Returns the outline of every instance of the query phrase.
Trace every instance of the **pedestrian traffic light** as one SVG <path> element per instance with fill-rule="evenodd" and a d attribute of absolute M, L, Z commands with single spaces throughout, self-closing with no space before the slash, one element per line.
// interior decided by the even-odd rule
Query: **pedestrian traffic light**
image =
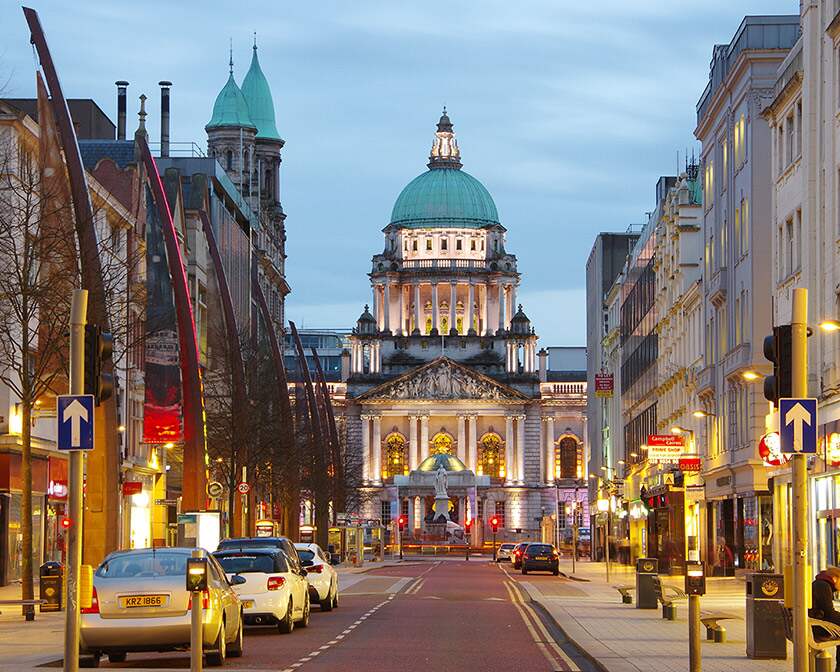
<path fill-rule="evenodd" d="M 404 532 L 406 525 L 406 517 L 402 515 L 398 517 L 398 527 L 400 532 Z"/>
<path fill-rule="evenodd" d="M 208 563 L 206 557 L 189 557 L 187 560 L 186 589 L 191 592 L 197 592 L 207 590 L 208 584 Z"/>
<path fill-rule="evenodd" d="M 778 326 L 773 328 L 773 334 L 766 337 L 763 344 L 764 355 L 773 365 L 773 374 L 764 378 L 764 397 L 778 407 L 779 398 L 787 398 L 792 396 L 792 337 L 791 324 Z"/>
<path fill-rule="evenodd" d="M 489 522 L 490 522 L 491 529 L 494 534 L 498 532 L 499 524 L 499 519 L 497 516 L 493 516 L 490 520 Z"/>
<path fill-rule="evenodd" d="M 94 395 L 97 405 L 101 402 L 110 398 L 113 393 L 113 375 L 109 371 L 108 363 L 112 360 L 113 350 L 113 338 L 111 334 L 103 331 L 96 325 L 89 324 L 85 326 L 84 369 L 84 393 Z"/>
<path fill-rule="evenodd" d="M 66 517 L 62 517 L 61 522 L 61 527 L 66 530 L 69 529 L 72 525 L 72 523 L 71 519 Z"/>

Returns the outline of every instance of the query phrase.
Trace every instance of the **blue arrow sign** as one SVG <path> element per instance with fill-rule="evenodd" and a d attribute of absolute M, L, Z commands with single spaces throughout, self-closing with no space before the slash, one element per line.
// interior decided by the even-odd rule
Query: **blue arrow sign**
<path fill-rule="evenodd" d="M 61 395 L 57 397 L 58 445 L 58 450 L 92 450 L 94 446 L 94 395 Z"/>
<path fill-rule="evenodd" d="M 781 452 L 786 453 L 817 453 L 817 398 L 784 398 L 779 400 L 779 416 Z"/>

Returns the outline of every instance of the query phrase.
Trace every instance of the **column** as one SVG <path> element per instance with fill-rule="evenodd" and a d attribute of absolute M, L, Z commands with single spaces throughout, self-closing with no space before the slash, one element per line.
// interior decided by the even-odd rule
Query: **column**
<path fill-rule="evenodd" d="M 414 328 L 414 332 L 424 333 L 425 326 L 423 321 L 421 320 L 422 310 L 420 295 L 420 284 L 418 283 L 414 285 L 414 305 L 415 311 Z"/>
<path fill-rule="evenodd" d="M 381 342 L 377 340 L 378 341 L 373 341 L 371 351 L 371 372 L 375 373 L 379 373 L 381 370 Z"/>
<path fill-rule="evenodd" d="M 497 330 L 501 330 L 505 328 L 505 293 L 504 286 L 500 281 L 497 286 L 498 288 L 498 308 L 499 312 L 498 317 L 498 325 Z"/>
<path fill-rule="evenodd" d="M 431 286 L 432 292 L 432 334 L 436 336 L 439 332 L 439 321 L 438 323 L 439 315 L 438 292 L 437 283 L 433 282 Z"/>
<path fill-rule="evenodd" d="M 467 441 L 466 436 L 466 419 L 464 414 L 457 414 L 458 437 L 457 456 L 462 462 L 466 462 L 466 445 Z"/>
<path fill-rule="evenodd" d="M 516 285 L 512 283 L 509 287 L 510 305 L 510 311 L 508 315 L 508 322 L 515 315 L 517 311 L 516 298 Z"/>
<path fill-rule="evenodd" d="M 382 452 L 381 447 L 381 417 L 377 415 L 373 417 L 373 447 L 372 466 L 373 476 L 372 480 L 376 483 L 381 483 L 381 456 Z"/>
<path fill-rule="evenodd" d="M 555 479 L 555 464 L 554 441 L 554 416 L 549 416 L 545 418 L 545 448 L 546 482 L 553 483 Z"/>
<path fill-rule="evenodd" d="M 516 454 L 517 475 L 516 478 L 518 482 L 523 483 L 525 479 L 524 472 L 525 431 L 525 415 L 520 415 L 516 417 L 517 423 Z"/>
<path fill-rule="evenodd" d="M 474 326 L 474 313 L 475 291 L 474 285 L 470 282 L 468 286 L 468 302 L 466 314 L 467 318 L 467 325 L 465 330 L 465 334 L 478 333 Z"/>
<path fill-rule="evenodd" d="M 450 295 L 449 318 L 449 329 L 450 331 L 456 328 L 456 321 L 457 317 L 456 313 L 457 293 L 457 286 L 454 281 L 450 283 Z"/>
<path fill-rule="evenodd" d="M 370 480 L 370 415 L 361 415 L 362 431 L 362 445 L 363 467 L 363 481 L 367 484 Z"/>
<path fill-rule="evenodd" d="M 483 335 L 488 335 L 488 284 L 483 284 L 479 286 L 479 294 L 481 303 L 480 312 L 480 333 Z"/>
<path fill-rule="evenodd" d="M 467 439 L 468 443 L 468 458 L 467 465 L 473 472 L 477 472 L 478 461 L 477 458 L 477 443 L 478 439 L 477 434 L 477 414 L 469 414 L 469 430 Z"/>
<path fill-rule="evenodd" d="M 513 423 L 513 416 L 507 415 L 505 418 L 505 483 L 510 484 L 514 479 L 514 446 Z"/>
<path fill-rule="evenodd" d="M 404 302 L 405 286 L 401 285 L 397 285 L 399 293 L 399 303 L 398 307 L 399 311 L 399 322 L 397 330 L 397 335 L 403 335 L 406 333 L 405 328 L 405 300 Z"/>
<path fill-rule="evenodd" d="M 383 326 L 382 330 L 391 333 L 390 322 L 390 313 L 391 309 L 390 282 L 386 280 L 383 289 L 384 294 L 383 307 L 384 311 L 383 322 Z"/>
<path fill-rule="evenodd" d="M 380 316 L 380 312 L 381 303 L 379 299 L 379 293 L 380 285 L 374 284 L 372 287 L 373 293 L 372 310 L 372 314 L 376 320 L 378 330 L 381 330 L 382 326 Z"/>
<path fill-rule="evenodd" d="M 424 459 L 429 448 L 429 414 L 425 414 L 420 417 L 421 427 L 420 443 L 418 447 L 419 449 L 418 453 L 420 462 Z"/>
<path fill-rule="evenodd" d="M 419 463 L 418 461 L 419 451 L 417 425 L 417 416 L 413 415 L 409 415 L 409 466 L 411 471 L 416 470 Z"/>
<path fill-rule="evenodd" d="M 417 496 L 412 498 L 414 502 L 414 519 L 413 521 L 414 529 L 421 529 L 423 525 L 424 508 L 423 506 L 421 497 Z"/>
<path fill-rule="evenodd" d="M 414 524 L 415 518 L 415 497 L 408 497 L 407 500 L 408 504 L 407 525 L 406 532 L 412 532 L 413 537 L 413 531 L 415 528 Z"/>

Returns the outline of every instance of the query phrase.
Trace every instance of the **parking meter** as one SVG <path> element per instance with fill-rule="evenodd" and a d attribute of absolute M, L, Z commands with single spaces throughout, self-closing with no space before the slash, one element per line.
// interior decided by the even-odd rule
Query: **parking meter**
<path fill-rule="evenodd" d="M 208 585 L 208 578 L 207 557 L 191 557 L 187 559 L 186 589 L 191 592 L 200 592 L 206 590 Z"/>
<path fill-rule="evenodd" d="M 686 565 L 685 586 L 685 594 L 699 596 L 704 595 L 706 591 L 706 585 L 704 565 L 701 561 L 687 561 Z"/>

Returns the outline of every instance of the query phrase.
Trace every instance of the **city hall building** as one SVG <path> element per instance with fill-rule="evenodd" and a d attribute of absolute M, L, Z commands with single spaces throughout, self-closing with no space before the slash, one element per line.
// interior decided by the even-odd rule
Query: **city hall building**
<path fill-rule="evenodd" d="M 401 514 L 407 516 L 410 536 L 427 539 L 440 521 L 435 505 L 436 479 L 444 468 L 450 531 L 477 517 L 473 541 L 489 536 L 488 520 L 495 514 L 501 521 L 500 539 L 553 537 L 556 504 L 579 499 L 578 518 L 586 521 L 586 395 L 585 352 L 582 348 L 556 349 L 559 366 L 549 366 L 549 350 L 538 349 L 538 335 L 516 298 L 521 279 L 516 257 L 506 249 L 505 233 L 492 197 L 482 183 L 464 171 L 452 123 L 445 110 L 437 126 L 427 170 L 409 183 L 396 200 L 389 224 L 384 228 L 385 250 L 372 258 L 372 303 L 365 308 L 352 334 L 344 410 L 348 450 L 359 456 L 366 496 L 361 515 L 387 524 Z M 571 514 L 561 515 L 560 528 L 571 527 Z"/>

